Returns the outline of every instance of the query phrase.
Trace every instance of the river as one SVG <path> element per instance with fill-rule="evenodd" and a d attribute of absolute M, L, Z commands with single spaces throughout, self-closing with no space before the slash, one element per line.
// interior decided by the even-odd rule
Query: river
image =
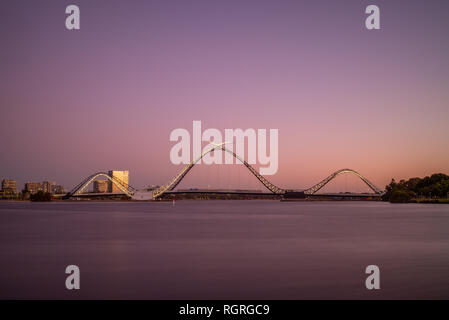
<path fill-rule="evenodd" d="M 449 206 L 434 204 L 392 204 L 380 202 L 282 202 L 269 200 L 251 201 L 193 201 L 169 202 L 61 202 L 41 203 L 19 202 L 0 202 L 0 298 L 61 299 L 271 299 L 403 299 L 449 299 Z M 66 290 L 65 285 L 65 267 L 76 264 L 80 270 L 80 290 Z M 377 265 L 380 270 L 380 290 L 367 290 L 365 285 L 367 265 Z"/>

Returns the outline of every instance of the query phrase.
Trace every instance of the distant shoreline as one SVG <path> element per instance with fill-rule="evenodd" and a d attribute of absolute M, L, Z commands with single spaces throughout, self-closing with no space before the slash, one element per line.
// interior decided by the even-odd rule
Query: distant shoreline
<path fill-rule="evenodd" d="M 120 202 L 125 203 L 139 203 L 150 202 L 154 203 L 163 202 L 171 202 L 174 200 L 170 199 L 152 200 L 138 201 L 130 199 L 124 199 L 116 200 L 112 199 L 72 200 L 73 199 L 66 200 L 62 200 L 58 199 L 49 201 L 37 201 L 14 199 L 0 199 L 0 202 L 7 203 L 7 202 L 20 203 L 30 202 L 31 203 L 37 202 L 38 203 L 77 203 L 100 202 L 112 202 L 116 203 Z M 253 200 L 262 201 L 298 202 L 373 202 L 373 200 L 335 199 L 324 199 L 320 198 L 314 199 L 272 199 L 268 198 L 262 199 L 217 199 L 219 198 L 206 199 L 202 198 L 194 199 L 184 198 L 186 199 L 176 199 L 176 201 L 215 201 L 219 200 L 226 201 L 255 201 Z M 421 204 L 449 204 L 449 199 L 411 199 L 410 201 L 404 202 L 396 202 L 398 203 Z M 377 202 L 383 202 L 396 204 L 395 202 L 383 201 L 374 201 Z"/>

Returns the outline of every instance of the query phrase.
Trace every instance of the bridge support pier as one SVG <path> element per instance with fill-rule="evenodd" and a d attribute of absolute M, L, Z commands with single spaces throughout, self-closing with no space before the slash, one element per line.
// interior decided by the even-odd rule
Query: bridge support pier
<path fill-rule="evenodd" d="M 152 192 L 144 191 L 137 191 L 132 195 L 131 199 L 137 201 L 144 201 L 153 200 L 153 194 Z"/>
<path fill-rule="evenodd" d="M 286 191 L 284 194 L 284 199 L 305 199 L 306 197 L 305 193 L 304 192 L 290 191 Z"/>

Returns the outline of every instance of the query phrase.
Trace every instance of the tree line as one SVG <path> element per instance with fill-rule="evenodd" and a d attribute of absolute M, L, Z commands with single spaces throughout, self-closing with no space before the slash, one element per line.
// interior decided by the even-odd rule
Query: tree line
<path fill-rule="evenodd" d="M 422 178 L 415 177 L 408 180 L 401 180 L 397 183 L 393 178 L 390 184 L 386 186 L 386 192 L 382 200 L 398 203 L 405 202 L 410 202 L 414 199 L 424 198 L 431 199 L 438 199 L 447 198 L 449 194 L 449 176 L 442 173 L 438 173 Z"/>

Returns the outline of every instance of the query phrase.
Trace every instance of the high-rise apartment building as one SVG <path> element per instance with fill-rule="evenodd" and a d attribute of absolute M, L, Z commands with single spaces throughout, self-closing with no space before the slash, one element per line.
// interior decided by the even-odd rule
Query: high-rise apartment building
<path fill-rule="evenodd" d="M 52 193 L 55 194 L 64 194 L 66 193 L 65 188 L 61 185 L 56 185 L 56 187 L 55 185 Z"/>
<path fill-rule="evenodd" d="M 42 188 L 41 183 L 35 182 L 28 182 L 26 183 L 25 184 L 25 191 L 29 192 L 30 194 L 34 194 L 41 190 L 42 190 Z"/>
<path fill-rule="evenodd" d="M 128 187 L 129 181 L 129 171 L 121 171 L 113 170 L 108 172 L 109 176 L 118 180 L 122 182 L 121 183 L 124 187 Z M 108 181 L 109 185 L 108 191 L 112 193 L 122 193 L 122 191 L 115 184 L 110 181 L 109 182 Z"/>
<path fill-rule="evenodd" d="M 8 179 L 3 179 L 2 182 L 2 192 L 3 194 L 10 193 L 17 193 L 17 182 L 16 180 Z"/>
<path fill-rule="evenodd" d="M 95 180 L 93 183 L 93 192 L 96 193 L 104 193 L 108 192 L 109 186 L 109 185 L 108 181 L 104 180 Z"/>
<path fill-rule="evenodd" d="M 54 189 L 56 185 L 56 182 L 48 181 L 43 181 L 42 184 L 42 191 L 48 193 L 54 193 Z"/>

